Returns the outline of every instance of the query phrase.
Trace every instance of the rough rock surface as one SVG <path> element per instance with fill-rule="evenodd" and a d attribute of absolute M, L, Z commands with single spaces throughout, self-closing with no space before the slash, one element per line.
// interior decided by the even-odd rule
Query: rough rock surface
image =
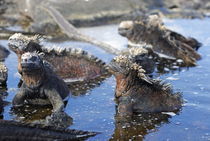
<path fill-rule="evenodd" d="M 44 1 L 40 0 L 9 0 L 11 3 L 4 3 L 4 5 L 2 9 L 4 9 L 2 13 L 10 14 L 8 19 L 13 22 L 15 21 L 19 21 L 19 24 L 26 26 L 30 30 L 38 32 L 53 33 L 60 29 L 58 27 L 44 10 L 40 8 L 40 4 L 46 3 L 56 8 L 67 20 L 71 21 L 74 25 L 79 26 L 83 26 L 98 25 L 116 22 L 123 19 L 135 18 L 136 17 L 143 14 L 158 13 L 162 14 L 168 17 L 175 18 L 202 18 L 210 12 L 210 2 L 207 0 L 190 0 L 186 1 L 178 0 L 152 0 L 148 1 L 140 0 L 119 0 L 115 1 L 111 0 L 62 0 L 58 1 L 54 0 L 48 0 Z M 12 16 L 17 20 L 10 20 Z M 9 5 L 7 8 L 3 8 L 7 5 Z"/>

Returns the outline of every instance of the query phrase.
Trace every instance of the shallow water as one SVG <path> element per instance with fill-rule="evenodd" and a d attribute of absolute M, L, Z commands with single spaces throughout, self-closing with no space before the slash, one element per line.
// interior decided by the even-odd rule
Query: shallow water
<path fill-rule="evenodd" d="M 88 91 L 85 95 L 77 96 L 71 96 L 65 110 L 74 120 L 73 125 L 69 128 L 84 130 L 102 132 L 98 135 L 88 139 L 92 141 L 101 140 L 99 141 L 114 140 L 129 140 L 127 139 L 136 140 L 175 140 L 196 140 L 194 141 L 203 140 L 210 140 L 210 85 L 210 68 L 209 70 L 210 62 L 210 33 L 209 35 L 210 27 L 210 19 L 203 20 L 164 20 L 167 26 L 185 35 L 194 37 L 204 44 L 199 50 L 199 52 L 202 56 L 202 60 L 198 61 L 198 66 L 191 68 L 184 68 L 180 71 L 174 71 L 160 76 L 160 78 L 165 80 L 173 85 L 174 89 L 183 93 L 183 97 L 186 102 L 181 111 L 175 115 L 172 113 L 167 113 L 172 115 L 171 116 L 163 114 L 151 115 L 140 114 L 127 124 L 121 123 L 116 123 L 117 119 L 115 119 L 115 106 L 114 97 L 115 81 L 114 77 L 108 78 L 98 86 Z M 80 29 L 85 33 L 98 39 L 112 44 L 121 49 L 126 47 L 127 40 L 117 34 L 117 25 L 110 25 L 108 26 L 86 28 Z M 11 53 L 5 62 L 9 70 L 9 76 L 7 84 L 8 92 L 8 97 L 7 95 L 4 100 L 11 101 L 17 91 L 17 85 L 19 81 L 17 74 L 17 58 L 15 54 L 11 52 Z M 52 43 L 46 42 L 44 44 L 49 46 L 53 44 L 60 46 L 69 46 L 83 48 L 108 63 L 114 56 L 107 53 L 91 45 L 82 43 L 65 41 L 63 42 Z M 4 108 L 3 118 L 8 120 L 16 118 L 16 115 L 12 114 L 10 109 L 12 105 L 9 105 Z M 7 41 L 2 40 L 0 43 L 6 46 Z"/>

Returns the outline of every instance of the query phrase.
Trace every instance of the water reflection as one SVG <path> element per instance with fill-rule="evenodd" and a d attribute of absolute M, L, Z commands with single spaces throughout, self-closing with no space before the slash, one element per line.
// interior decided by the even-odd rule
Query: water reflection
<path fill-rule="evenodd" d="M 68 86 L 70 91 L 72 95 L 77 96 L 83 95 L 86 94 L 93 89 L 100 86 L 103 82 L 103 81 L 111 76 L 110 74 L 108 75 L 101 77 L 103 76 L 101 76 L 93 80 L 78 82 L 74 82 L 69 84 Z"/>
<path fill-rule="evenodd" d="M 123 123 L 115 123 L 113 126 L 114 103 L 113 99 L 114 95 L 115 80 L 111 78 L 104 81 L 100 84 L 100 87 L 96 86 L 87 91 L 91 90 L 90 95 L 74 98 L 72 98 L 66 108 L 67 113 L 74 117 L 74 123 L 73 128 L 87 130 L 98 131 L 103 133 L 88 140 L 94 141 L 99 140 L 120 140 L 121 135 L 126 139 L 131 138 L 138 135 L 143 137 L 136 137 L 136 140 L 142 140 L 143 138 L 146 140 L 167 140 L 167 138 L 174 140 L 174 138 L 177 140 L 206 140 L 200 137 L 210 132 L 210 123 L 208 118 L 210 114 L 209 103 L 210 99 L 209 94 L 209 85 L 210 81 L 209 77 L 210 71 L 209 67 L 210 53 L 209 47 L 210 41 L 209 35 L 210 19 L 205 19 L 203 20 L 171 20 L 167 22 L 169 26 L 187 36 L 191 36 L 195 37 L 205 45 L 205 46 L 198 50 L 202 55 L 202 60 L 198 62 L 198 66 L 185 71 L 187 69 L 177 68 L 175 73 L 166 67 L 160 68 L 160 72 L 165 71 L 161 78 L 165 80 L 170 77 L 169 81 L 172 83 L 175 89 L 183 92 L 183 98 L 187 100 L 187 104 L 183 109 L 182 114 L 181 114 L 170 119 L 170 116 L 164 115 L 166 119 L 158 117 L 156 122 L 154 115 L 150 118 L 154 120 L 151 125 L 148 118 L 144 119 L 143 115 L 135 117 L 128 122 L 131 126 L 124 129 Z M 110 25 L 112 26 L 86 28 L 87 35 L 90 31 L 94 37 L 99 39 L 123 48 L 127 45 L 127 41 L 117 34 L 117 30 L 118 25 Z M 17 71 L 17 58 L 15 54 L 11 53 L 5 62 L 9 69 L 8 89 L 12 89 L 16 88 L 18 79 L 14 75 Z M 113 55 L 108 54 L 96 48 L 91 48 L 91 46 L 86 44 L 74 44 L 71 46 L 82 48 L 98 57 L 108 63 L 113 57 Z M 6 106 L 4 109 L 4 119 L 10 120 L 17 115 L 9 115 L 10 110 L 10 106 Z M 5 99 L 11 101 L 14 95 L 14 91 L 9 91 L 9 95 Z M 70 46 L 70 42 L 68 41 L 58 43 L 56 44 L 62 46 Z M 171 81 L 173 76 L 180 79 L 177 81 Z M 7 41 L 3 40 L 2 42 L 5 47 L 7 42 Z M 109 33 L 109 35 L 103 34 L 104 32 Z M 171 124 L 167 124 L 169 119 Z M 175 124 L 179 122 L 179 125 Z M 200 123 L 198 127 L 197 123 Z M 177 72 L 177 70 L 182 72 Z M 78 89 L 78 94 L 80 93 Z"/>
<path fill-rule="evenodd" d="M 120 117 L 117 115 L 115 115 L 115 128 L 114 133 L 110 139 L 108 140 L 113 141 L 126 141 L 130 140 L 135 141 L 139 141 L 143 140 L 146 135 L 152 132 L 156 132 L 160 126 L 161 127 L 164 123 L 165 124 L 169 123 L 169 119 L 172 117 L 170 115 L 158 113 L 141 113 L 141 114 L 133 116 L 132 118 L 124 118 Z"/>
<path fill-rule="evenodd" d="M 24 105 L 24 106 L 17 108 L 12 107 L 11 110 L 10 114 L 14 115 L 14 120 L 29 123 L 33 123 L 40 124 L 44 125 L 57 127 L 64 128 L 68 128 L 72 123 L 73 119 L 67 113 L 63 112 L 53 113 L 52 111 L 53 107 L 51 105 L 41 106 L 28 105 Z"/>

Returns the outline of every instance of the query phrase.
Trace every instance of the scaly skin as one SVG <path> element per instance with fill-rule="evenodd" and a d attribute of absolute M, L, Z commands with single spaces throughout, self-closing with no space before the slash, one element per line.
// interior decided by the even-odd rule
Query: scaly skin
<path fill-rule="evenodd" d="M 175 111 L 180 109 L 182 105 L 182 99 L 180 93 L 173 93 L 173 92 L 169 84 L 162 83 L 160 80 L 155 80 L 150 78 L 145 75 L 145 70 L 138 64 L 137 64 L 133 58 L 129 58 L 126 56 L 120 55 L 115 58 L 110 65 L 112 72 L 116 79 L 116 85 L 115 96 L 118 106 L 118 114 L 121 116 L 130 116 L 137 112 L 137 113 L 142 112 L 164 112 Z"/>
<path fill-rule="evenodd" d="M 94 132 L 90 132 L 77 130 L 69 129 L 65 129 L 53 127 L 44 126 L 35 124 L 29 124 L 16 122 L 14 121 L 0 120 L 0 132 L 1 132 L 0 136 L 0 140 L 8 140 L 13 141 L 22 140 L 41 141 L 51 141 L 58 140 L 67 141 L 84 140 L 88 138 L 89 137 L 94 136 L 99 133 Z"/>
<path fill-rule="evenodd" d="M 102 76 L 103 77 L 107 76 L 108 73 L 107 70 L 105 63 L 96 57 L 95 57 L 80 49 L 65 48 L 55 47 L 45 47 L 40 45 L 39 42 L 39 38 L 40 37 L 36 36 L 30 38 L 21 34 L 13 34 L 9 39 L 9 45 L 10 49 L 16 53 L 18 57 L 18 62 L 20 62 L 20 56 L 24 53 L 27 52 L 32 52 L 34 51 L 43 52 L 45 55 L 43 59 L 47 61 L 53 66 L 55 71 L 64 81 L 68 83 L 78 81 L 86 81 L 93 80 Z M 20 63 L 18 65 L 18 70 L 20 74 L 21 72 Z"/>
<path fill-rule="evenodd" d="M 0 62 L 0 85 L 6 85 L 6 83 L 8 76 L 8 69 L 7 68 L 3 62 Z"/>
<path fill-rule="evenodd" d="M 14 107 L 18 107 L 23 105 L 26 103 L 36 105 L 47 105 L 51 104 L 53 107 L 53 111 L 56 112 L 62 112 L 65 104 L 64 104 L 63 100 L 67 97 L 69 96 L 69 91 L 67 86 L 65 82 L 54 73 L 53 72 L 50 67 L 46 67 L 46 65 L 44 65 L 43 61 L 39 55 L 40 54 L 34 53 L 36 52 L 32 53 L 27 52 L 22 55 L 20 64 L 22 72 L 22 76 L 23 83 L 17 94 L 15 96 L 12 103 Z"/>
<path fill-rule="evenodd" d="M 196 60 L 199 60 L 201 57 L 196 51 L 201 45 L 196 39 L 192 38 L 187 38 L 183 36 L 182 35 L 170 30 L 165 27 L 161 19 L 156 15 L 151 15 L 153 16 L 143 17 L 141 20 L 137 21 L 123 21 L 119 26 L 119 34 L 127 38 L 128 38 L 129 42 L 133 44 L 140 44 L 144 43 L 151 44 L 154 51 L 174 58 L 177 59 L 182 59 L 184 63 L 183 65 L 186 66 L 195 66 L 196 64 Z"/>

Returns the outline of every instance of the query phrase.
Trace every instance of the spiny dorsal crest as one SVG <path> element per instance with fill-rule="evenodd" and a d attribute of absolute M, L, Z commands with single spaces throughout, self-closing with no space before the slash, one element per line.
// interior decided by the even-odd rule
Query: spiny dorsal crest
<path fill-rule="evenodd" d="M 147 19 L 148 23 L 148 24 L 156 26 L 158 26 L 163 24 L 163 22 L 159 16 L 157 15 L 152 15 L 148 16 L 148 21 Z"/>
<path fill-rule="evenodd" d="M 8 41 L 10 42 L 8 43 L 9 45 L 10 46 L 15 49 L 17 48 L 21 50 L 22 50 L 26 49 L 29 44 L 29 43 L 33 42 L 37 44 L 39 44 L 42 38 L 40 37 L 42 36 L 37 35 L 30 37 L 24 35 L 20 33 L 16 33 L 11 36 L 10 37 Z"/>
<path fill-rule="evenodd" d="M 133 57 L 144 54 L 148 54 L 148 52 L 147 48 L 148 48 L 150 47 L 146 44 L 142 44 L 142 46 L 140 47 L 133 47 L 125 50 L 120 53 L 123 55 L 129 56 Z"/>
<path fill-rule="evenodd" d="M 134 21 L 135 24 L 141 25 L 148 28 L 149 29 L 154 28 L 158 28 L 156 27 L 163 29 L 165 28 L 162 20 L 160 16 L 156 15 L 148 15 L 150 16 L 146 16 L 139 20 Z"/>
<path fill-rule="evenodd" d="M 26 36 L 20 33 L 16 33 L 12 35 L 9 39 L 10 40 L 22 40 L 22 42 L 26 42 L 27 43 L 31 41 L 35 42 L 36 43 L 40 43 L 40 40 L 43 38 L 39 35 L 37 35 L 30 37 Z"/>
<path fill-rule="evenodd" d="M 151 84 L 152 84 L 152 83 L 149 78 L 145 75 L 146 71 L 141 67 L 143 66 L 141 66 L 136 63 L 135 63 L 134 59 L 128 56 L 122 55 L 120 55 L 114 58 L 114 60 L 115 62 L 121 64 L 119 65 L 123 65 L 124 68 L 129 72 L 133 70 L 136 72 L 137 72 L 138 79 L 139 77 L 140 79 L 145 81 Z"/>
<path fill-rule="evenodd" d="M 60 56 L 67 56 L 71 57 L 82 58 L 88 60 L 97 64 L 98 65 L 100 65 L 106 67 L 105 61 L 104 63 L 101 59 L 100 59 L 85 51 L 79 48 L 65 47 L 54 46 L 56 45 L 52 46 L 43 46 L 42 48 L 43 52 L 51 54 L 54 54 Z"/>

